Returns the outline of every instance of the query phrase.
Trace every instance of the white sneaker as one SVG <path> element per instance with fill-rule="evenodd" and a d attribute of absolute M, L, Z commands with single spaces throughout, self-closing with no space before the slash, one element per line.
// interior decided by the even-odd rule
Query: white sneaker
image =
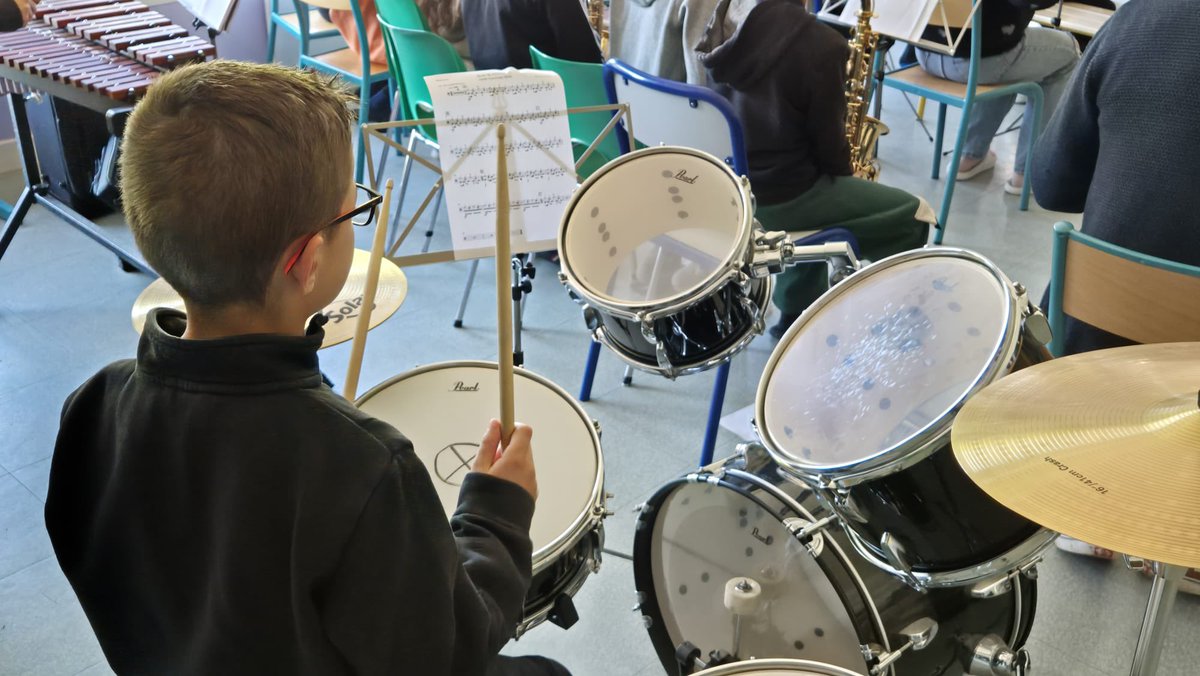
<path fill-rule="evenodd" d="M 983 158 L 975 165 L 969 169 L 965 170 L 960 169 L 956 175 L 956 181 L 962 181 L 968 180 L 983 173 L 994 169 L 996 162 L 996 154 L 990 150 L 987 155 Z"/>

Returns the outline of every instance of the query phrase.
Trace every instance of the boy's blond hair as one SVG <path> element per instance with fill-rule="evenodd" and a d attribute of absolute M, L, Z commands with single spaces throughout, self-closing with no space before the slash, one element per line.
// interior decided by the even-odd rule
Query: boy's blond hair
<path fill-rule="evenodd" d="M 350 99 L 346 92 L 315 72 L 277 66 L 219 60 L 178 69 L 159 78 L 131 115 L 122 144 L 121 181 L 125 213 L 138 246 L 149 263 L 189 302 L 208 308 L 240 303 L 262 304 L 281 255 L 289 244 L 336 218 L 347 194 L 351 173 Z"/>

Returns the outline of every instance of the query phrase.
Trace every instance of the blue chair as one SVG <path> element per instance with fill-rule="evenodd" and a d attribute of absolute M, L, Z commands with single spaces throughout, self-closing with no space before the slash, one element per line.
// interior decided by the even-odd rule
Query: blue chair
<path fill-rule="evenodd" d="M 298 15 L 292 12 L 280 14 L 278 5 L 279 0 L 269 0 L 267 30 L 267 54 L 266 59 L 268 63 L 274 61 L 277 32 L 280 28 L 298 40 L 301 36 Z M 310 39 L 320 39 L 339 35 L 337 28 L 333 24 L 326 20 L 315 10 L 311 10 L 308 17 L 309 35 Z"/>
<path fill-rule="evenodd" d="M 299 66 L 338 76 L 354 87 L 358 88 L 360 101 L 358 121 L 359 125 L 367 123 L 371 88 L 376 82 L 389 82 L 389 73 L 387 64 L 375 64 L 370 61 L 367 36 L 361 11 L 357 0 L 294 0 L 300 31 L 300 53 Z M 310 5 L 335 10 L 348 10 L 352 12 L 357 29 L 358 43 L 362 48 L 360 55 L 348 48 L 317 54 L 312 53 L 311 42 L 314 38 L 309 22 L 312 11 Z M 366 150 L 361 132 L 356 134 L 357 138 L 356 181 L 362 182 Z"/>
<path fill-rule="evenodd" d="M 1138 343 L 1182 342 L 1200 341 L 1200 268 L 1146 255 L 1104 241 L 1077 231 L 1067 222 L 1055 223 L 1049 296 L 1048 318 L 1054 339 L 1049 347 L 1055 356 L 1063 355 L 1064 317 L 1069 315 L 1088 324 Z"/>
<path fill-rule="evenodd" d="M 885 86 L 938 102 L 939 106 L 931 175 L 936 180 L 939 176 L 947 107 L 951 105 L 963 109 L 947 174 L 946 183 L 933 239 L 933 244 L 941 244 L 946 230 L 963 145 L 965 141 L 972 108 L 975 102 L 1018 93 L 1025 94 L 1028 100 L 1026 114 L 1031 115 L 1035 132 L 1031 138 L 1024 174 L 1027 178 L 1023 184 L 1019 207 L 1023 211 L 1028 209 L 1033 150 L 1043 111 L 1043 91 L 1035 82 L 1021 82 L 999 85 L 982 85 L 977 83 L 980 54 L 981 15 L 977 10 L 966 25 L 975 27 L 971 31 L 970 60 L 967 84 L 942 79 L 928 73 L 915 64 L 910 64 L 886 73 L 883 82 Z M 876 53 L 877 64 L 881 64 L 884 54 Z"/>
<path fill-rule="evenodd" d="M 726 99 L 710 89 L 663 79 L 640 71 L 614 58 L 604 65 L 604 84 L 610 103 L 624 103 L 630 105 L 633 121 L 633 140 L 622 122 L 616 129 L 620 152 L 626 154 L 635 144 L 654 145 L 664 144 L 694 148 L 722 159 L 740 176 L 748 175 L 748 164 L 742 128 L 735 111 Z M 700 466 L 711 464 L 728 380 L 730 364 L 728 360 L 718 367 L 709 408 L 700 460 Z M 593 340 L 589 350 L 579 397 L 583 402 L 589 399 L 601 346 Z M 832 235 L 827 230 L 797 242 L 804 245 Z M 631 382 L 628 369 L 625 382 Z"/>

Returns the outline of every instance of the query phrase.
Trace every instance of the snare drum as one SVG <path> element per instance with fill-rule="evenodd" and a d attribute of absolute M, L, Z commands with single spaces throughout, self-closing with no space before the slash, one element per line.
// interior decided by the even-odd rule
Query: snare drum
<path fill-rule="evenodd" d="M 678 655 L 690 652 L 709 665 L 714 652 L 723 659 L 781 658 L 810 660 L 828 670 L 799 673 L 836 674 L 888 674 L 904 676 L 934 676 L 964 673 L 972 664 L 1029 661 L 1022 648 L 1032 624 L 1037 581 L 1021 574 L 1012 579 L 1012 593 L 976 599 L 962 589 L 915 590 L 857 556 L 827 510 L 809 489 L 780 477 L 776 466 L 759 446 L 747 445 L 744 453 L 662 486 L 641 508 L 634 538 L 634 574 L 641 614 L 666 673 L 681 673 Z M 760 592 L 754 609 L 736 618 L 726 601 L 728 581 L 748 577 Z M 937 623 L 931 639 L 921 650 L 909 650 L 885 662 L 906 643 L 905 629 L 930 620 Z M 712 673 L 758 673 L 737 671 L 749 662 Z"/>
<path fill-rule="evenodd" d="M 705 153 L 687 148 L 657 147 L 629 153 L 603 166 L 580 187 L 567 207 L 558 236 L 562 282 L 585 307 L 585 321 L 596 339 L 633 366 L 670 377 L 706 370 L 728 359 L 762 332 L 772 284 L 770 278 L 751 275 L 754 244 L 753 200 L 747 179 L 737 177 L 723 162 Z"/>
<path fill-rule="evenodd" d="M 954 248 L 932 248 L 894 255 L 861 270 L 827 292 L 802 314 L 776 347 L 761 378 L 756 401 L 756 424 L 760 437 L 777 463 L 791 476 L 816 487 L 841 517 L 854 546 L 868 559 L 918 588 L 983 583 L 1033 563 L 1055 536 L 995 502 L 964 474 L 950 450 L 950 431 L 956 412 L 972 394 L 1009 372 L 1051 358 L 1044 345 L 1050 335 L 1042 313 L 1028 301 L 1024 288 L 1009 281 L 995 265 L 976 253 Z"/>
<path fill-rule="evenodd" d="M 533 577 L 518 635 L 547 619 L 566 627 L 573 623 L 574 611 L 570 601 L 589 574 L 599 570 L 605 511 L 602 453 L 597 428 L 577 401 L 550 380 L 517 367 L 514 379 L 515 418 L 533 427 L 540 493 L 529 533 L 533 544 Z M 494 417 L 499 405 L 497 365 L 493 362 L 462 361 L 431 364 L 397 376 L 366 392 L 357 402 L 359 409 L 394 426 L 408 438 L 429 473 L 448 517 L 456 511 L 461 481 L 470 468 L 489 420 Z"/>

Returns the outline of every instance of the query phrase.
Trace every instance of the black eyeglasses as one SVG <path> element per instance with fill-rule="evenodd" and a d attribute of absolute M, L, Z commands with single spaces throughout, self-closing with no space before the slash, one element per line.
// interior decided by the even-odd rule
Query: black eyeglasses
<path fill-rule="evenodd" d="M 382 195 L 370 188 L 360 183 L 356 183 L 356 206 L 350 211 L 338 217 L 307 236 L 302 242 L 300 247 L 289 259 L 284 268 L 284 275 L 289 274 L 308 244 L 315 235 L 342 222 L 349 220 L 355 226 L 366 226 L 371 224 L 374 220 L 377 208 L 382 200 Z"/>

